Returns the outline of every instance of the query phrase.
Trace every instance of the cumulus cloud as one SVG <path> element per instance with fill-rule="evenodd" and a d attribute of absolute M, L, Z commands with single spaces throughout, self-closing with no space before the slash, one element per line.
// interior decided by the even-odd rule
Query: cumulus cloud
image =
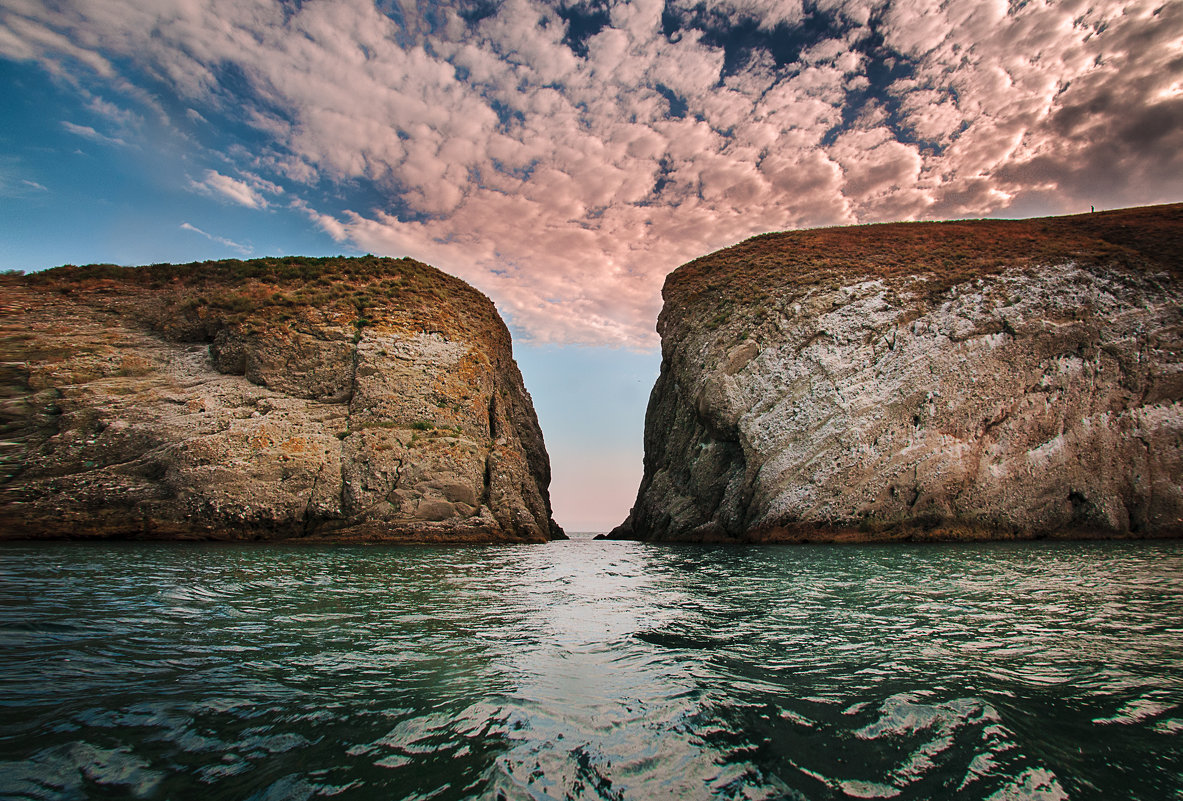
<path fill-rule="evenodd" d="M 206 171 L 201 181 L 190 179 L 189 187 L 196 192 L 222 198 L 246 207 L 258 209 L 266 207 L 268 202 L 260 190 L 274 192 L 282 191 L 277 185 L 248 174 L 248 180 L 239 180 L 211 169 Z"/>
<path fill-rule="evenodd" d="M 210 0 L 176 0 L 168 9 L 127 0 L 9 0 L 0 16 L 0 55 L 39 62 L 134 100 L 150 85 L 173 93 L 178 127 L 231 120 L 248 133 L 230 134 L 220 149 L 239 178 L 209 170 L 190 188 L 252 208 L 264 208 L 286 189 L 292 206 L 337 240 L 376 253 L 415 256 L 464 277 L 491 294 L 521 329 L 539 341 L 651 344 L 661 281 L 680 262 L 761 231 L 825 224 L 995 214 L 1017 207 L 1052 212 L 1180 199 L 1183 182 L 1183 5 L 1143 0 L 1065 0 L 1058 2 L 883 0 L 682 0 L 597 3 L 511 0 L 491 6 L 400 3 L 390 16 L 369 0 L 291 5 Z M 113 118 L 119 107 L 94 104 L 94 110 Z"/>
<path fill-rule="evenodd" d="M 248 255 L 253 252 L 253 248 L 238 243 L 232 240 L 211 234 L 187 222 L 183 222 L 180 226 L 181 229 L 195 233 L 209 240 L 235 250 L 244 255 Z"/>

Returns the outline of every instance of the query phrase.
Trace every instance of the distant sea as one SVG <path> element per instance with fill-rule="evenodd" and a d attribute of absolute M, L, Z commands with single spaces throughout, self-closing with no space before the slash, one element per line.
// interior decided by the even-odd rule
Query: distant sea
<path fill-rule="evenodd" d="M 143 544 L 7 544 L 0 547 L 0 797 L 7 799 L 818 799 L 1183 799 L 1183 542 L 1130 542 L 725 547 L 576 540 L 535 546 L 436 547 Z"/>

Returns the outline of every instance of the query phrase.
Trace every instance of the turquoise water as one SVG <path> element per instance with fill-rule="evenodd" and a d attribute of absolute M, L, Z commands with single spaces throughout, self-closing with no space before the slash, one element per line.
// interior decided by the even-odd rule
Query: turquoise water
<path fill-rule="evenodd" d="M 0 545 L 0 798 L 313 799 L 659 799 L 664 798 L 1183 799 L 1183 542 L 758 547 L 662 546 L 579 540 L 529 547 L 305 547 L 132 544 Z"/>

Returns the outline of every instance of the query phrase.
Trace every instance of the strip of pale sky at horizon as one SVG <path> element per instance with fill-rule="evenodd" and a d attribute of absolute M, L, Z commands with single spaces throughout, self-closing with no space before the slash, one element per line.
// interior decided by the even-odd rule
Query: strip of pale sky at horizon
<path fill-rule="evenodd" d="M 656 374 L 656 321 L 664 275 L 689 259 L 758 233 L 787 228 L 891 220 L 1040 215 L 1183 199 L 1183 3 L 1157 0 L 932 2 L 917 0 L 639 0 L 635 2 L 476 2 L 163 0 L 149 5 L 131 0 L 0 0 L 0 78 L 7 90 L 0 108 L 0 269 L 36 269 L 68 262 L 141 263 L 282 254 L 372 253 L 419 258 L 467 280 L 492 297 L 509 322 L 558 464 L 597 466 L 609 510 L 582 509 L 578 527 L 604 527 L 622 518 L 640 470 L 640 436 L 631 450 L 581 440 L 580 418 L 639 432 L 645 394 L 622 394 L 598 348 L 627 348 L 638 355 L 616 360 L 633 378 Z M 547 380 L 581 364 L 588 377 L 581 396 Z M 556 470 L 556 494 L 574 500 L 590 481 Z"/>

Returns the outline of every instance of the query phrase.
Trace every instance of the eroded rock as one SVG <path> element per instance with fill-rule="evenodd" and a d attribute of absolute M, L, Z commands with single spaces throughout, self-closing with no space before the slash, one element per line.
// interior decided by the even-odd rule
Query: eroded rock
<path fill-rule="evenodd" d="M 3 470 L 0 474 L 0 537 L 117 537 L 417 541 L 542 541 L 563 535 L 550 518 L 549 463 L 529 396 L 512 356 L 508 332 L 486 297 L 459 281 L 411 260 L 365 259 L 255 261 L 128 269 L 108 267 L 68 268 L 4 280 Z"/>
<path fill-rule="evenodd" d="M 667 279 L 659 328 L 663 338 L 663 366 L 650 402 L 645 433 L 645 473 L 635 508 L 615 537 L 704 540 L 960 539 L 1054 536 L 1162 536 L 1183 534 L 1183 256 L 1183 205 L 1048 220 L 873 226 L 761 237 L 681 268 Z"/>

